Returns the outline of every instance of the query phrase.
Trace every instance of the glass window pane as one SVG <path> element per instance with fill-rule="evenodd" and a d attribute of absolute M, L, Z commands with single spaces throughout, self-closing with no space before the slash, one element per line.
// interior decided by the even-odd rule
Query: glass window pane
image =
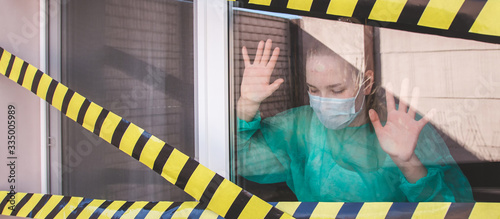
<path fill-rule="evenodd" d="M 361 25 L 348 19 L 328 20 L 309 17 L 265 12 L 234 7 L 232 20 L 234 45 L 234 82 L 233 86 L 235 142 L 232 146 L 235 177 L 237 184 L 268 201 L 282 201 L 287 200 L 357 202 L 379 201 L 398 202 L 442 201 L 463 202 L 500 200 L 498 184 L 500 180 L 496 173 L 500 159 L 500 142 L 496 136 L 500 129 L 499 114 L 493 110 L 500 102 L 499 75 L 495 73 L 495 64 L 500 54 L 500 45 Z M 411 111 L 405 108 L 411 104 Z"/>
<path fill-rule="evenodd" d="M 136 1 L 132 0 L 92 0 L 90 1 L 69 1 L 63 7 L 63 65 L 62 80 L 67 86 L 107 109 L 121 116 L 175 147 L 189 156 L 194 157 L 194 123 L 193 20 L 193 1 L 157 0 Z M 63 150 L 63 193 L 67 195 L 120 200 L 157 200 L 184 201 L 192 199 L 180 189 L 172 185 L 158 174 L 67 118 L 63 118 L 62 130 Z"/>

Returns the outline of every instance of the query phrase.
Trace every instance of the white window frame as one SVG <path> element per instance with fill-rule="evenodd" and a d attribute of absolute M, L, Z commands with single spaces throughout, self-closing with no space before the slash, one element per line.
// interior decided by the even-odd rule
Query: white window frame
<path fill-rule="evenodd" d="M 229 178 L 229 164 L 230 160 L 229 151 L 230 134 L 229 121 L 230 115 L 229 106 L 231 106 L 229 99 L 229 62 L 228 47 L 229 43 L 228 34 L 228 0 L 194 0 L 195 42 L 195 72 L 196 76 L 195 87 L 195 137 L 196 159 L 203 165 L 216 172 L 225 178 Z"/>

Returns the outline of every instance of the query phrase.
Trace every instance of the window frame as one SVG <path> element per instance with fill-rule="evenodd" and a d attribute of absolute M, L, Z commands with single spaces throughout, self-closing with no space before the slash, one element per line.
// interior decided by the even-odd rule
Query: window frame
<path fill-rule="evenodd" d="M 61 132 L 61 119 L 60 112 L 52 107 L 50 107 L 46 115 L 47 119 L 47 149 L 48 147 L 47 156 L 48 169 L 47 176 L 48 192 L 54 194 L 62 194 L 62 145 L 60 144 L 62 137 Z M 48 45 L 46 55 L 48 58 L 47 66 L 48 74 L 54 79 L 61 82 L 61 70 L 62 36 L 62 16 L 61 12 L 64 2 L 45 0 L 41 0 L 41 2 L 46 2 L 47 8 L 46 14 L 48 15 L 46 20 L 47 28 L 47 38 L 46 42 Z"/>
<path fill-rule="evenodd" d="M 228 0 L 194 0 L 195 40 L 195 121 L 195 155 L 195 159 L 208 168 L 216 172 L 227 179 L 230 175 L 229 154 L 230 131 L 229 122 L 229 110 L 232 105 L 229 101 L 229 47 L 229 30 L 228 21 L 229 17 Z"/>

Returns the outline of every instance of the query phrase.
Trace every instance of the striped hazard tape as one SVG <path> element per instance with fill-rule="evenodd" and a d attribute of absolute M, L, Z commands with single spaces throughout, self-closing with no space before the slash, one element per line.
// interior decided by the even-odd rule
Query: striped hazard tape
<path fill-rule="evenodd" d="M 195 218 L 336 218 L 420 218 L 500 218 L 500 203 L 326 203 L 290 202 L 268 203 L 251 194 L 190 158 L 169 145 L 115 114 L 106 110 L 51 78 L 23 60 L 0 48 L 0 73 L 44 99 L 69 117 L 126 153 L 143 163 L 198 200 L 200 202 L 151 202 L 143 201 L 135 202 L 103 200 L 64 196 L 24 193 L 12 193 L 0 190 L 0 214 L 36 218 Z"/>
<path fill-rule="evenodd" d="M 91 199 L 79 197 L 25 193 L 17 193 L 13 195 L 6 192 L 0 192 L 0 210 L 2 215 L 35 218 L 152 218 L 222 218 L 217 214 L 207 209 L 201 202 L 170 202 L 166 201 L 154 202 L 140 201 L 136 202 L 118 201 Z M 14 211 L 9 205 L 9 200 L 14 200 L 15 204 Z"/>
<path fill-rule="evenodd" d="M 500 5 L 500 1 L 496 0 L 382 0 L 230 0 L 238 3 L 237 6 L 241 7 L 303 15 L 332 19 L 338 19 L 341 17 L 355 18 L 358 22 L 376 26 L 408 30 L 418 32 L 430 33 L 448 36 L 479 40 L 489 42 L 500 43 Z"/>
<path fill-rule="evenodd" d="M 102 200 L 52 195 L 0 192 L 0 210 L 2 215 L 11 215 L 36 218 L 127 218 L 131 217 L 146 218 L 273 218 L 315 218 L 402 218 L 417 217 L 452 218 L 500 218 L 499 203 L 310 203 L 290 202 L 268 203 L 249 193 L 136 125 L 105 109 L 58 82 L 23 60 L 0 48 L 0 73 L 32 92 L 87 129 L 147 166 L 200 202 L 135 202 Z M 430 32 L 439 34 L 499 43 L 500 29 L 500 0 L 492 0 L 329 0 L 238 0 L 239 6 L 274 11 L 281 11 L 327 18 L 352 17 L 369 24 L 373 20 L 387 27 L 413 30 L 419 32 Z M 16 206 L 13 210 L 9 204 L 12 199 L 16 200 Z"/>
<path fill-rule="evenodd" d="M 159 174 L 171 183 L 182 189 L 201 203 L 207 204 L 207 208 L 226 218 L 292 218 L 261 199 L 249 193 L 233 183 L 207 168 L 168 144 L 121 117 L 105 109 L 58 82 L 28 63 L 0 47 L 0 73 L 32 92 L 87 129 L 147 166 Z"/>
<path fill-rule="evenodd" d="M 173 202 L 163 201 L 155 202 L 139 201 L 135 202 L 92 199 L 77 197 L 23 193 L 11 194 L 7 192 L 0 192 L 0 214 L 5 215 L 35 218 L 149 218 L 223 218 L 217 214 L 207 209 L 205 205 L 200 202 Z M 494 218 L 500 217 L 500 212 L 496 209 L 500 208 L 500 203 L 452 203 L 448 202 L 440 203 L 402 203 L 380 202 L 353 203 L 299 202 L 276 202 L 271 204 L 298 219 L 305 218 L 404 218 L 469 218 L 473 219 Z M 14 210 L 9 209 L 9 200 L 14 200 L 17 204 Z"/>

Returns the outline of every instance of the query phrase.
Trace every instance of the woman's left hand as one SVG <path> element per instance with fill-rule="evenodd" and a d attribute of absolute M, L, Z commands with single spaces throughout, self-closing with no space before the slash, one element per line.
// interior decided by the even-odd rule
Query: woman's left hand
<path fill-rule="evenodd" d="M 375 110 L 370 109 L 369 116 L 374 128 L 382 149 L 394 160 L 401 162 L 408 162 L 416 157 L 414 152 L 417 144 L 418 137 L 422 129 L 428 122 L 431 115 L 433 114 L 434 109 L 421 119 L 417 121 L 415 118 L 416 113 L 415 110 L 417 104 L 419 93 L 418 88 L 414 88 L 412 94 L 412 99 L 409 107 L 406 102 L 401 100 L 399 103 L 399 107 L 397 110 L 392 92 L 386 89 L 387 115 L 387 122 L 383 127 Z M 404 96 L 408 94 L 409 81 L 406 79 L 402 81 L 400 97 Z"/>

